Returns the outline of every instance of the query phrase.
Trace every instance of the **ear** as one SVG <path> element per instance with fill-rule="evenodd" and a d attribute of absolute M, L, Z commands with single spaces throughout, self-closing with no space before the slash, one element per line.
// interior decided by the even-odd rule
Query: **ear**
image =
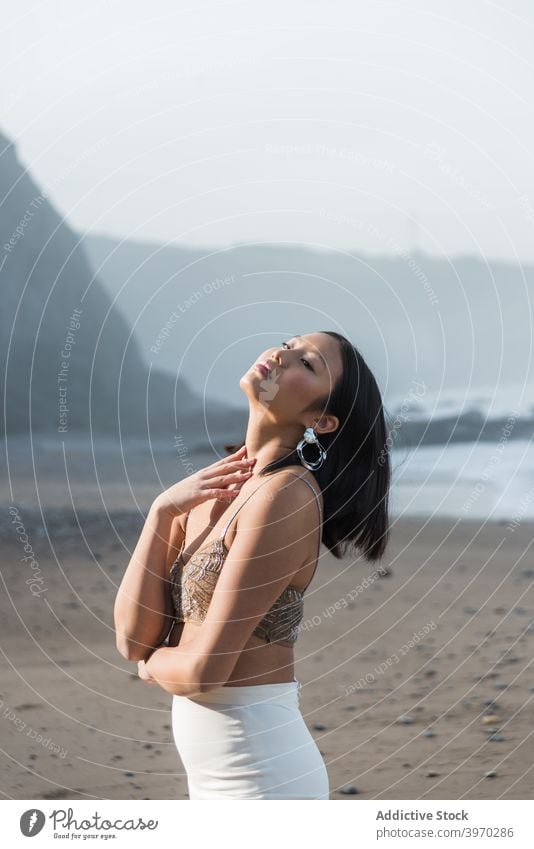
<path fill-rule="evenodd" d="M 314 423 L 312 425 L 317 434 L 332 432 L 337 430 L 339 426 L 339 420 L 336 416 L 328 414 L 323 416 L 318 420 L 314 420 Z"/>

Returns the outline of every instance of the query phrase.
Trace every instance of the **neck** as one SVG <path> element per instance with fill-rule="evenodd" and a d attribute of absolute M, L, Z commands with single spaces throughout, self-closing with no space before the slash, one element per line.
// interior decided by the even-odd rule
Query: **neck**
<path fill-rule="evenodd" d="M 273 461 L 283 458 L 294 451 L 304 432 L 304 425 L 292 423 L 283 424 L 271 422 L 263 409 L 258 412 L 252 410 L 249 417 L 245 441 L 247 457 L 256 459 L 251 477 L 257 475 L 262 468 Z"/>

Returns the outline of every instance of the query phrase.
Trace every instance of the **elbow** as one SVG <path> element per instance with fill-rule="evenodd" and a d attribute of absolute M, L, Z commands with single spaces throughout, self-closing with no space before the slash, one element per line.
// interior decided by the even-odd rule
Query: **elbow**
<path fill-rule="evenodd" d="M 145 646 L 137 642 L 121 638 L 117 638 L 116 643 L 116 647 L 119 653 L 128 661 L 135 661 L 144 660 L 151 647 Z"/>

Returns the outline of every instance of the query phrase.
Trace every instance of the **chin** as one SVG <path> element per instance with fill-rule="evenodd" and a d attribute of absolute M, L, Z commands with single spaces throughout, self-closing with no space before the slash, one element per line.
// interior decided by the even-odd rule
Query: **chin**
<path fill-rule="evenodd" d="M 254 381 L 250 379 L 249 373 L 247 373 L 241 377 L 239 381 L 239 387 L 245 394 L 250 395 L 256 398 L 258 394 L 258 390 L 255 385 Z"/>

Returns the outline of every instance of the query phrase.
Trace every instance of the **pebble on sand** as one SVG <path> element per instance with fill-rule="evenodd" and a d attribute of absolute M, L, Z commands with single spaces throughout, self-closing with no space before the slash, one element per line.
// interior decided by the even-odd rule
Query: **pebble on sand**
<path fill-rule="evenodd" d="M 339 792 L 342 794 L 347 795 L 355 795 L 359 793 L 360 791 L 353 785 L 348 785 L 346 786 L 341 788 Z"/>

